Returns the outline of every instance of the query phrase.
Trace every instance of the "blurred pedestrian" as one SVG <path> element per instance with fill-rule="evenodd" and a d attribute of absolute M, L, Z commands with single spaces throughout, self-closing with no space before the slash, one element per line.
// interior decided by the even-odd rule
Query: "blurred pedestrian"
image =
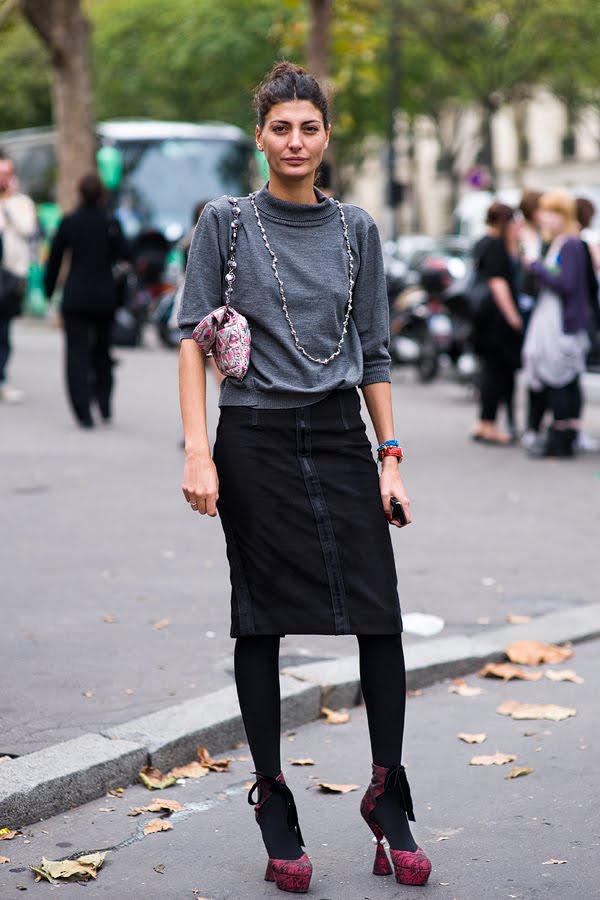
<path fill-rule="evenodd" d="M 3 280 L 4 290 L 0 289 L 0 401 L 7 403 L 20 403 L 24 398 L 23 391 L 7 383 L 7 367 L 11 352 L 11 321 L 20 314 L 31 260 L 31 242 L 37 231 L 37 222 L 35 206 L 30 197 L 20 191 L 13 162 L 9 157 L 0 156 L 0 266 L 8 274 Z"/>
<path fill-rule="evenodd" d="M 539 217 L 539 202 L 542 196 L 541 191 L 527 190 L 522 193 L 519 209 L 523 217 L 519 225 L 518 245 L 521 258 L 537 259 L 542 255 L 543 247 Z M 545 390 L 536 391 L 529 387 L 527 393 L 526 428 L 521 439 L 521 445 L 526 448 L 533 446 L 537 441 L 548 406 Z M 518 304 L 523 320 L 525 333 L 536 302 L 539 286 L 537 279 L 526 267 L 522 266 Z"/>
<path fill-rule="evenodd" d="M 588 248 L 593 267 L 596 273 L 600 271 L 600 247 L 598 243 L 598 234 L 591 227 L 596 211 L 595 205 L 587 198 L 583 197 L 576 197 L 576 214 L 578 223 L 580 227 L 580 236 Z"/>
<path fill-rule="evenodd" d="M 111 334 L 116 304 L 116 291 L 112 268 L 114 263 L 128 254 L 119 223 L 107 213 L 105 190 L 98 175 L 92 172 L 83 176 L 78 185 L 80 203 L 76 210 L 63 218 L 53 240 L 44 279 L 45 292 L 49 298 L 53 294 L 65 252 L 70 251 L 69 269 L 64 288 L 61 308 L 66 342 L 65 364 L 67 389 L 71 407 L 80 426 L 87 429 L 94 426 L 91 410 L 91 401 L 97 402 L 102 421 L 110 422 L 112 414 L 113 364 L 110 356 Z"/>
<path fill-rule="evenodd" d="M 528 329 L 523 352 L 524 368 L 528 385 L 535 390 L 545 390 L 553 416 L 553 422 L 544 440 L 529 449 L 530 456 L 570 457 L 574 455 L 583 401 L 579 377 L 585 371 L 585 358 L 589 343 L 587 331 L 590 317 L 590 306 L 587 253 L 579 235 L 575 200 L 566 190 L 556 189 L 543 195 L 540 201 L 540 221 L 549 245 L 544 260 L 525 260 L 528 269 L 539 278 L 542 288 Z"/>
<path fill-rule="evenodd" d="M 491 301 L 475 326 L 474 340 L 482 365 L 480 417 L 472 434 L 474 440 L 487 444 L 506 445 L 514 440 L 515 425 L 513 408 L 514 403 L 515 374 L 519 366 L 523 322 L 517 306 L 518 292 L 518 229 L 513 210 L 505 204 L 494 202 L 487 212 L 487 234 L 476 245 L 473 252 L 475 264 L 481 276 L 487 279 L 491 295 Z M 496 422 L 499 408 L 506 406 L 509 434 L 501 431 Z"/>
<path fill-rule="evenodd" d="M 269 182 L 258 192 L 231 204 L 226 197 L 208 204 L 199 220 L 190 252 L 180 319 L 181 332 L 180 389 L 186 453 L 183 492 L 193 511 L 221 516 L 231 570 L 232 635 L 235 639 L 235 674 L 241 711 L 257 775 L 249 800 L 258 792 L 255 811 L 269 858 L 266 878 L 285 891 L 306 892 L 313 868 L 305 852 L 294 800 L 281 771 L 279 662 L 280 636 L 291 633 L 358 634 L 362 690 L 367 710 L 374 766 L 371 782 L 360 811 L 377 838 L 376 872 L 391 872 L 382 841 L 387 836 L 399 883 L 425 884 L 432 866 L 411 835 L 408 820 L 414 818 L 402 756 L 406 685 L 395 567 L 388 523 L 410 522 L 410 505 L 397 467 L 403 453 L 394 436 L 388 353 L 388 308 L 380 241 L 375 223 L 361 208 L 339 204 L 314 188 L 315 173 L 330 139 L 329 105 L 321 86 L 301 68 L 280 62 L 256 92 L 256 143 L 269 165 Z M 232 305 L 249 320 L 252 338 L 247 375 L 223 380 L 220 396 L 221 411 L 213 463 L 207 435 L 204 353 L 191 338 L 194 327 L 221 303 L 224 285 L 232 285 Z M 379 479 L 361 415 L 357 387 L 361 388 L 378 440 L 382 468 Z"/>

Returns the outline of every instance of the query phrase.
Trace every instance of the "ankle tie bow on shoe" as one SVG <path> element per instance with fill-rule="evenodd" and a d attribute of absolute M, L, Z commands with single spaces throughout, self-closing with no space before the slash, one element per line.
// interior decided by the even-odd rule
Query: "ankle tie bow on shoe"
<path fill-rule="evenodd" d="M 397 795 L 399 802 L 408 820 L 415 821 L 411 794 L 405 770 L 401 764 L 388 768 L 373 764 L 372 779 L 361 802 L 361 814 L 374 835 L 377 843 L 373 874 L 383 876 L 393 873 L 383 842 L 386 836 L 384 829 L 374 817 L 378 798 L 385 793 L 393 793 Z M 416 886 L 425 884 L 431 872 L 431 863 L 422 849 L 417 846 L 416 850 L 410 850 L 389 848 L 390 855 L 396 880 L 399 884 Z"/>
<path fill-rule="evenodd" d="M 278 793 L 285 797 L 287 804 L 287 824 L 290 829 L 294 831 L 301 847 L 306 846 L 300 828 L 297 810 L 294 797 L 292 792 L 283 779 L 283 775 L 281 774 L 275 778 L 255 772 L 258 777 L 257 780 L 250 789 L 248 793 L 248 803 L 255 808 L 257 814 L 263 804 L 268 800 L 272 793 Z M 257 787 L 259 792 L 257 801 L 255 802 L 253 795 Z"/>
<path fill-rule="evenodd" d="M 385 777 L 384 786 L 384 791 L 396 792 L 400 793 L 403 808 L 405 811 L 409 820 L 414 822 L 415 818 L 412 799 L 409 785 L 404 766 L 398 764 L 397 766 L 389 768 Z"/>

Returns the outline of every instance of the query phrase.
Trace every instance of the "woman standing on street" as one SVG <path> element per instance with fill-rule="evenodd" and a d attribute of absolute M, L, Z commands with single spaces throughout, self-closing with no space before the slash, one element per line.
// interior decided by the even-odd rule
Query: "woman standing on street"
<path fill-rule="evenodd" d="M 112 269 L 113 263 L 126 256 L 125 242 L 118 222 L 107 214 L 105 188 L 96 173 L 84 175 L 78 186 L 80 205 L 74 212 L 63 218 L 53 240 L 44 280 L 45 293 L 50 298 L 54 291 L 65 252 L 70 251 L 71 257 L 69 271 L 63 292 L 62 313 L 66 342 L 66 381 L 71 406 L 80 427 L 91 428 L 95 425 L 91 413 L 91 399 L 97 402 L 102 419 L 109 423 L 112 413 L 111 399 L 113 386 L 112 365 L 110 354 L 111 333 L 116 303 L 116 292 Z"/>
<path fill-rule="evenodd" d="M 529 271 L 537 277 L 542 286 L 528 329 L 524 349 L 524 369 L 529 386 L 534 390 L 543 390 L 553 414 L 553 422 L 544 441 L 528 449 L 532 457 L 570 457 L 574 455 L 582 408 L 582 394 L 579 379 L 585 368 L 585 358 L 589 344 L 590 294 L 589 263 L 586 249 L 580 238 L 574 198 L 565 190 L 557 189 L 543 195 L 540 201 L 540 216 L 543 232 L 550 244 L 544 260 L 526 260 Z"/>
<path fill-rule="evenodd" d="M 509 206 L 495 201 L 487 212 L 488 233 L 473 249 L 474 260 L 480 274 L 487 279 L 493 300 L 476 326 L 475 343 L 482 362 L 482 376 L 480 418 L 472 434 L 473 439 L 488 444 L 510 444 L 516 436 L 513 415 L 513 403 L 516 372 L 520 364 L 521 337 L 523 324 L 517 305 L 517 260 L 518 256 L 517 229 L 513 211 Z M 506 406 L 510 434 L 501 431 L 495 423 L 500 405 Z"/>
<path fill-rule="evenodd" d="M 179 323 L 181 327 L 180 393 L 186 452 L 183 492 L 193 511 L 220 516 L 226 539 L 231 579 L 232 636 L 235 640 L 235 677 L 243 719 L 258 779 L 250 795 L 269 858 L 266 878 L 285 891 L 306 892 L 313 868 L 305 852 L 293 796 L 280 770 L 279 639 L 287 633 L 356 634 L 358 638 L 362 689 L 367 711 L 374 764 L 371 782 L 360 809 L 378 841 L 374 872 L 385 875 L 392 871 L 381 841 L 387 836 L 398 882 L 424 885 L 432 866 L 411 835 L 408 820 L 414 818 L 402 756 L 406 685 L 396 575 L 389 529 L 392 519 L 391 496 L 398 499 L 410 523 L 410 504 L 398 472 L 401 449 L 394 437 L 388 355 L 388 310 L 379 238 L 375 223 L 363 210 L 339 204 L 314 188 L 314 177 L 330 138 L 328 102 L 318 83 L 301 68 L 282 62 L 272 70 L 256 93 L 256 142 L 269 164 L 269 182 L 261 191 L 235 202 L 239 212 L 233 304 L 249 321 L 252 334 L 249 369 L 242 381 L 226 377 L 221 387 L 219 426 L 212 461 L 207 434 L 204 354 L 190 338 L 197 323 L 221 302 L 232 231 L 232 210 L 226 197 L 209 203 L 200 218 L 191 247 Z M 381 474 L 379 478 L 360 414 L 359 386 L 380 443 Z"/>

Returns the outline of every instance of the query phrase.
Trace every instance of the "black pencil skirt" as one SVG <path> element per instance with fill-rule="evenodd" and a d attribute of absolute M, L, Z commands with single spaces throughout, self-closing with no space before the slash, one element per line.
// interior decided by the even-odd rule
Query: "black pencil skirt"
<path fill-rule="evenodd" d="M 213 455 L 220 481 L 218 509 L 226 540 L 231 580 L 231 636 L 302 634 L 393 634 L 402 631 L 395 565 L 388 523 L 381 504 L 377 469 L 361 415 L 359 393 L 355 389 L 335 391 L 317 404 L 291 409 L 222 408 Z"/>

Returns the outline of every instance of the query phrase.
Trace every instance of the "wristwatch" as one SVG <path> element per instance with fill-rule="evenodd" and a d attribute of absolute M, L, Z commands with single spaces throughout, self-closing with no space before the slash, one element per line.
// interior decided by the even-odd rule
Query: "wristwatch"
<path fill-rule="evenodd" d="M 378 452 L 378 457 L 379 461 L 383 461 L 384 458 L 390 456 L 397 457 L 399 465 L 403 459 L 403 449 L 399 446 L 383 446 Z"/>

